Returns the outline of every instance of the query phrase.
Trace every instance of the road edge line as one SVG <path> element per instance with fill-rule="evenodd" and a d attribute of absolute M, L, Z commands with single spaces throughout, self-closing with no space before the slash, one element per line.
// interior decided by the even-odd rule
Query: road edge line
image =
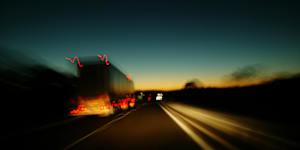
<path fill-rule="evenodd" d="M 96 133 L 106 129 L 112 124 L 124 118 L 129 115 L 132 111 L 132 110 L 130 111 L 129 112 L 125 114 L 120 117 L 113 120 L 100 127 L 86 135 L 78 139 L 72 143 L 66 146 L 64 149 L 65 150 L 71 149 L 73 147 L 84 140 Z"/>

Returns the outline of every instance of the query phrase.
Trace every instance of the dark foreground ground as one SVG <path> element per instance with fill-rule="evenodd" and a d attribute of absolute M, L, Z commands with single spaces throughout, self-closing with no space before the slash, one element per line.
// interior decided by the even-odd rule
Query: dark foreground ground
<path fill-rule="evenodd" d="M 211 110 L 175 102 L 162 102 L 158 103 L 150 103 L 142 105 L 136 109 L 125 112 L 115 116 L 105 118 L 96 116 L 89 116 L 77 118 L 69 121 L 52 125 L 15 136 L 10 138 L 10 142 L 5 143 L 10 145 L 10 149 L 18 148 L 29 149 L 250 149 L 296 149 L 300 147 L 295 138 L 299 132 L 297 128 L 267 122 L 230 113 Z"/>

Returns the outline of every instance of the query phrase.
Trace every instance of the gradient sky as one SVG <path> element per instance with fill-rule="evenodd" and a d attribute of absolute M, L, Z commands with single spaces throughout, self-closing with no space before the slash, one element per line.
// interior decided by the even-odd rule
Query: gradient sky
<path fill-rule="evenodd" d="M 0 46 L 25 52 L 29 55 L 38 56 L 48 65 L 61 71 L 70 71 L 69 63 L 64 57 L 85 56 L 95 56 L 99 54 L 108 54 L 109 60 L 127 74 L 132 73 L 136 89 L 174 89 L 181 88 L 188 80 L 197 79 L 201 81 L 207 86 L 217 86 L 223 84 L 224 77 L 245 66 L 258 64 L 264 66 L 264 74 L 274 74 L 280 72 L 286 72 L 295 73 L 300 71 L 300 6 L 299 2 L 283 0 L 279 1 L 246 0 L 233 1 L 214 0 L 210 2 L 197 0 L 193 1 L 141 1 L 73 1 L 27 1 L 0 1 L 0 17 L 1 22 L 0 29 Z"/>

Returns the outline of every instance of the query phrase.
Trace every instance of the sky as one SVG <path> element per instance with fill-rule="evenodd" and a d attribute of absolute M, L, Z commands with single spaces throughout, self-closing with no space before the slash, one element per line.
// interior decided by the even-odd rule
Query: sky
<path fill-rule="evenodd" d="M 0 1 L 0 46 L 22 52 L 41 60 L 47 65 L 64 72 L 71 72 L 70 63 L 65 57 L 106 55 L 110 61 L 126 74 L 131 74 L 136 88 L 140 90 L 151 89 L 159 89 L 168 90 L 182 88 L 187 81 L 197 79 L 207 86 L 219 86 L 230 85 L 232 80 L 227 80 L 238 72 L 248 68 L 257 71 L 251 75 L 258 73 L 265 77 L 284 72 L 293 73 L 300 72 L 300 7 L 299 2 L 286 0 L 275 0 L 271 1 L 255 0 L 248 1 L 244 0 L 234 1 L 230 0 L 226 1 L 221 0 L 205 1 L 198 0 L 170 1 L 125 1 L 53 1 L 7 1 Z"/>

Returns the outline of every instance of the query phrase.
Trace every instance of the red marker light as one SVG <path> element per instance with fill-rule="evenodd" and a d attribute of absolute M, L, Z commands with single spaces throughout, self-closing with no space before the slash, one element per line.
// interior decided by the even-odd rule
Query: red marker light
<path fill-rule="evenodd" d="M 65 59 L 70 60 L 73 64 L 76 58 L 77 58 L 77 60 L 79 67 L 83 67 L 83 65 L 81 65 L 78 57 L 75 57 L 74 56 L 73 62 L 71 58 L 66 57 Z"/>
<path fill-rule="evenodd" d="M 129 76 L 126 76 L 126 77 L 129 81 L 131 78 L 131 74 L 129 72 Z"/>
<path fill-rule="evenodd" d="M 108 65 L 110 64 L 106 61 L 108 61 L 107 55 L 104 54 L 103 57 L 101 55 L 97 55 L 99 58 L 100 56 L 100 58 L 103 62 L 106 56 L 106 58 L 105 62 L 107 66 Z"/>

